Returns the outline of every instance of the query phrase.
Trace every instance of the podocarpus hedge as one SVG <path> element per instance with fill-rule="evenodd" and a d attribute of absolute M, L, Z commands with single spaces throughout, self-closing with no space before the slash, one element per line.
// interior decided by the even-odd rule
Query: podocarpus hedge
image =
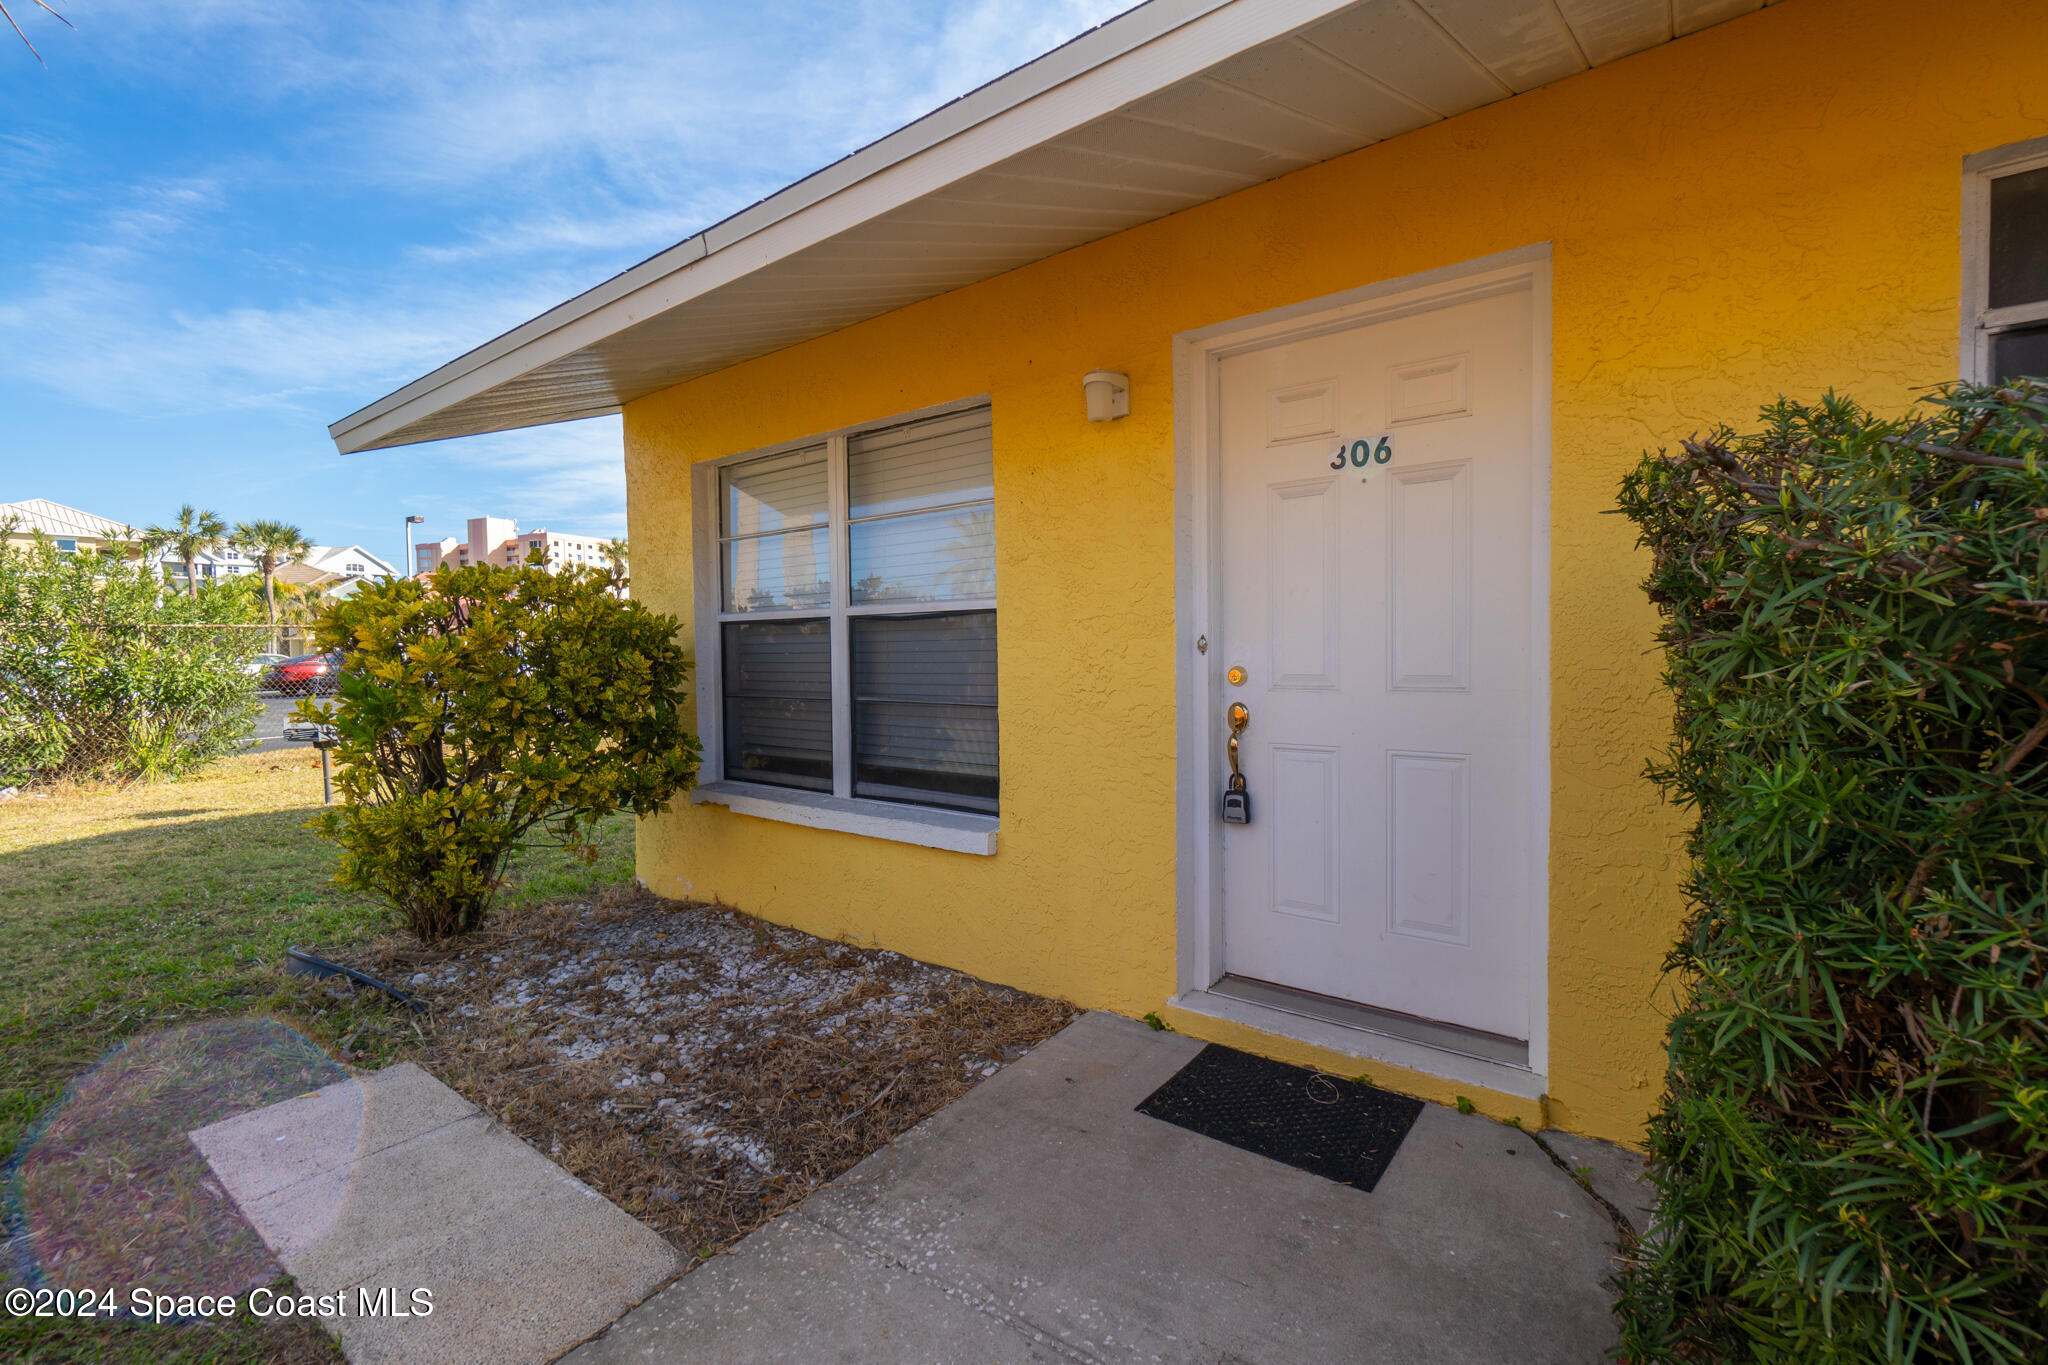
<path fill-rule="evenodd" d="M 1625 1358 L 1646 1361 L 2039 1361 L 2048 1358 L 2048 997 L 2048 861 L 2048 387 L 2025 383 L 1999 390 L 1954 387 L 1888 422 L 1844 400 L 1766 408 L 1756 432 L 1721 431 L 1640 463 L 1619 499 L 1654 558 L 1646 589 L 1665 617 L 1666 678 L 1676 698 L 1676 742 L 1651 775 L 1698 818 L 1690 838 L 1689 919 L 1669 961 L 1684 997 L 1670 1028 L 1669 1086 L 1649 1131 L 1658 1225 L 1619 1276 Z"/>
<path fill-rule="evenodd" d="M 428 583 L 406 578 L 365 585 L 324 612 L 313 629 L 320 646 L 344 650 L 336 703 L 301 705 L 301 716 L 334 724 L 341 805 L 310 823 L 343 846 L 336 883 L 389 901 L 421 939 L 431 941 L 474 930 L 492 906 L 507 859 L 526 839 L 544 836 L 587 849 L 593 823 L 620 808 L 651 815 L 694 780 L 700 749 L 686 722 L 688 659 L 677 639 L 678 622 L 619 597 L 620 575 L 578 568 L 551 574 L 535 560 L 529 567 L 442 568 Z"/>

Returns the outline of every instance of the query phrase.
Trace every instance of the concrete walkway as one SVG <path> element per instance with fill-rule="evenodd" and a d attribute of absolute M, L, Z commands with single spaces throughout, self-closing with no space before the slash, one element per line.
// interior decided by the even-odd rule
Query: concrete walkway
<path fill-rule="evenodd" d="M 540 1362 L 551 1360 L 594 1333 L 676 1273 L 680 1259 L 662 1238 L 542 1156 L 418 1067 L 408 1062 L 198 1129 L 190 1137 L 262 1239 L 315 1305 L 352 1365 L 422 1362 Z"/>
<path fill-rule="evenodd" d="M 1132 1108 L 1197 1052 L 1201 1044 L 1099 1013 L 1086 1017 L 800 1206 L 655 1296 L 567 1358 L 576 1365 L 640 1362 L 1201 1362 L 1205 1365 L 1317 1362 L 1596 1363 L 1614 1338 L 1603 1281 L 1610 1270 L 1611 1225 L 1599 1206 L 1518 1130 L 1428 1106 L 1373 1194 L 1336 1184 L 1135 1113 Z M 1636 1162 L 1601 1144 L 1573 1143 L 1571 1160 L 1593 1166 L 1614 1202 L 1628 1209 L 1645 1201 L 1628 1183 Z"/>

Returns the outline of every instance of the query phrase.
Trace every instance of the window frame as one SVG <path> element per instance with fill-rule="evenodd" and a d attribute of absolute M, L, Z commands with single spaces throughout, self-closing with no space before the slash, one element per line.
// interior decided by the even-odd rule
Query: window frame
<path fill-rule="evenodd" d="M 997 816 L 959 809 L 855 796 L 852 676 L 852 621 L 863 616 L 918 616 L 985 611 L 999 613 L 997 597 L 854 604 L 851 599 L 848 441 L 862 433 L 979 408 L 989 408 L 992 435 L 994 420 L 991 398 L 985 394 L 898 413 L 697 463 L 692 468 L 693 605 L 701 779 L 691 797 L 694 804 L 713 803 L 772 819 L 977 854 L 994 853 Z M 830 621 L 833 787 L 831 793 L 753 782 L 726 775 L 724 749 L 723 640 L 726 623 L 822 618 Z M 724 609 L 723 471 L 735 465 L 820 446 L 826 450 L 828 556 L 832 571 L 828 606 L 730 612 Z"/>
<path fill-rule="evenodd" d="M 1965 157 L 1961 208 L 1961 335 L 1959 347 L 1961 377 L 1970 383 L 1988 383 L 1992 338 L 2003 332 L 2048 321 L 2048 300 L 1997 308 L 1989 307 L 1990 269 L 1991 183 L 1998 178 L 2048 167 L 2048 136 L 1991 149 Z"/>

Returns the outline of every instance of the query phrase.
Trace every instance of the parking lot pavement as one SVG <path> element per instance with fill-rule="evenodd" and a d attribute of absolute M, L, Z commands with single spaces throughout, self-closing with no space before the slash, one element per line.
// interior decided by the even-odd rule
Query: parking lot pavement
<path fill-rule="evenodd" d="M 257 693 L 264 705 L 264 711 L 257 721 L 254 738 L 247 746 L 247 752 L 261 753 L 280 749 L 311 747 L 308 741 L 288 741 L 282 738 L 283 727 L 301 698 L 294 696 L 289 697 L 267 691 Z"/>

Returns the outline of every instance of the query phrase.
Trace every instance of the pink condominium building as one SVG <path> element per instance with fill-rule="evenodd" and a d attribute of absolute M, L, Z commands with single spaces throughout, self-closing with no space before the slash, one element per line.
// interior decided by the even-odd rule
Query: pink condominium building
<path fill-rule="evenodd" d="M 542 527 L 521 533 L 512 519 L 497 517 L 469 518 L 466 542 L 450 537 L 415 545 L 414 573 L 430 573 L 445 563 L 458 568 L 481 562 L 514 566 L 523 564 L 533 549 L 544 551 L 548 569 L 558 571 L 565 567 L 606 567 L 603 547 L 610 543 L 608 538 L 552 532 Z"/>

